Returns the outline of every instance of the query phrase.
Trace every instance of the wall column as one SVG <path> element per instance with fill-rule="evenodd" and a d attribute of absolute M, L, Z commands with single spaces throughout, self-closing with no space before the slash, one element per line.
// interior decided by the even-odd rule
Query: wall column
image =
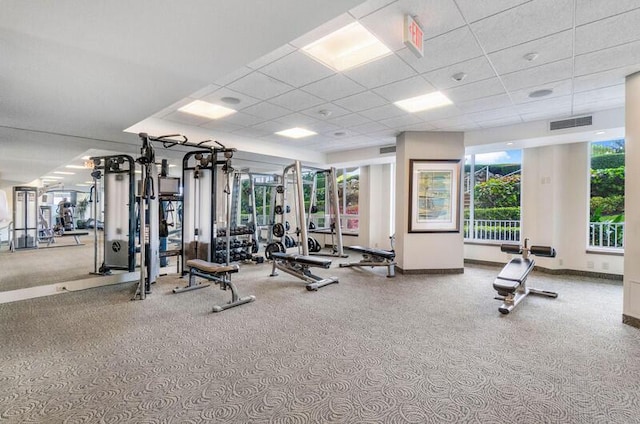
<path fill-rule="evenodd" d="M 396 204 L 395 208 L 396 256 L 399 272 L 406 273 L 462 273 L 464 269 L 464 253 L 462 219 L 462 184 L 464 160 L 464 134 L 460 132 L 404 132 L 397 137 L 396 148 Z M 423 160 L 460 160 L 461 173 L 459 177 L 458 202 L 460 206 L 459 215 L 460 221 L 459 225 L 460 231 L 456 233 L 408 233 L 409 225 L 410 159 Z"/>
<path fill-rule="evenodd" d="M 624 288 L 623 322 L 632 326 L 640 328 L 640 261 L 637 260 L 640 256 L 640 193 L 635 185 L 640 178 L 640 71 L 626 77 L 625 130 L 625 223 Z"/>

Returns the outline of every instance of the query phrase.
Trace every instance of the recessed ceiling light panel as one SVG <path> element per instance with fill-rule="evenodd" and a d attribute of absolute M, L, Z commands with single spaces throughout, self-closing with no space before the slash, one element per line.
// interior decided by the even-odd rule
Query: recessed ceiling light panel
<path fill-rule="evenodd" d="M 211 119 L 219 119 L 232 114 L 236 112 L 235 110 L 218 105 L 210 103 L 200 100 L 196 100 L 178 109 L 179 111 L 206 118 Z"/>
<path fill-rule="evenodd" d="M 530 93 L 529 92 L 529 97 L 531 98 L 535 98 L 544 97 L 549 95 L 553 93 L 553 90 L 551 89 L 540 89 L 542 90 L 537 90 Z"/>
<path fill-rule="evenodd" d="M 86 169 L 84 165 L 66 165 L 65 168 L 74 169 Z"/>
<path fill-rule="evenodd" d="M 453 104 L 445 95 L 438 91 L 427 94 L 395 102 L 394 104 L 405 111 L 413 113 Z"/>
<path fill-rule="evenodd" d="M 65 175 L 75 175 L 75 172 L 59 171 L 55 171 L 52 173 L 56 174 Z"/>
<path fill-rule="evenodd" d="M 385 56 L 391 54 L 391 50 L 382 43 L 372 34 L 358 22 L 354 22 L 302 48 L 302 51 L 326 66 L 338 72 L 350 69 L 375 60 Z"/>
<path fill-rule="evenodd" d="M 297 139 L 314 135 L 318 134 L 317 133 L 312 131 L 301 128 L 296 127 L 294 128 L 293 128 L 277 132 L 275 134 L 291 138 Z"/>

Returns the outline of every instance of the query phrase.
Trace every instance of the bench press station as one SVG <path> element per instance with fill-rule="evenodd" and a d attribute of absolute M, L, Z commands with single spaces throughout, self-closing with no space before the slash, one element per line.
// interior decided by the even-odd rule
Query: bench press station
<path fill-rule="evenodd" d="M 270 276 L 278 276 L 276 269 L 281 270 L 302 280 L 307 282 L 306 288 L 310 291 L 317 291 L 318 289 L 327 285 L 339 282 L 337 277 L 323 278 L 313 274 L 309 269 L 311 267 L 320 267 L 325 269 L 329 269 L 331 264 L 330 260 L 304 255 L 280 252 L 276 252 L 271 254 L 273 261 L 273 268 Z"/>
<path fill-rule="evenodd" d="M 513 254 L 522 254 L 521 258 L 514 258 L 509 261 L 501 271 L 493 284 L 494 289 L 499 293 L 495 298 L 497 300 L 502 300 L 503 304 L 499 308 L 499 312 L 503 314 L 507 314 L 511 311 L 529 294 L 535 294 L 553 298 L 557 298 L 558 294 L 554 292 L 530 288 L 526 287 L 526 280 L 529 274 L 533 269 L 535 264 L 534 260 L 529 258 L 529 254 L 545 257 L 556 257 L 556 251 L 552 247 L 544 246 L 534 246 L 528 247 L 528 239 L 525 238 L 524 245 L 506 244 L 501 244 L 501 251 Z"/>
<path fill-rule="evenodd" d="M 395 253 L 396 252 L 359 246 L 345 246 L 345 249 L 357 252 L 362 254 L 363 258 L 360 262 L 343 263 L 339 264 L 339 267 L 363 267 L 368 266 L 372 267 L 381 266 L 387 267 L 388 271 L 387 277 L 395 277 Z"/>
<path fill-rule="evenodd" d="M 187 286 L 180 288 L 175 288 L 172 292 L 177 293 L 208 287 L 211 284 L 203 283 L 195 283 L 195 276 L 209 280 L 219 285 L 222 290 L 230 289 L 232 293 L 232 300 L 223 306 L 215 305 L 212 312 L 219 312 L 237 306 L 254 301 L 256 297 L 252 295 L 244 297 L 239 297 L 236 288 L 231 281 L 230 274 L 238 272 L 239 268 L 238 265 L 232 265 L 224 266 L 198 259 L 191 259 L 186 262 L 186 266 L 190 268 L 189 273 L 189 282 Z"/>

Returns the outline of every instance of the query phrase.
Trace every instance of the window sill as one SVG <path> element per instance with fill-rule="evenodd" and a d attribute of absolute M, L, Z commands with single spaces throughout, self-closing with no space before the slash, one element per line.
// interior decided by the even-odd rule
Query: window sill
<path fill-rule="evenodd" d="M 503 244 L 505 244 L 505 242 L 501 241 L 483 240 L 479 240 L 465 239 L 463 243 L 467 245 L 488 246 L 499 247 Z M 511 243 L 520 243 L 515 241 L 514 241 L 512 242 L 508 242 Z"/>
<path fill-rule="evenodd" d="M 616 248 L 597 248 L 591 247 L 586 249 L 585 253 L 588 254 L 596 254 L 614 256 L 624 256 L 624 249 Z"/>

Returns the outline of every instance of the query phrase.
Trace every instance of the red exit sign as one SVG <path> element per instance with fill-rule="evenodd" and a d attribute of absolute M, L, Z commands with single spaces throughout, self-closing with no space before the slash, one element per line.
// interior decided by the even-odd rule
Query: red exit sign
<path fill-rule="evenodd" d="M 403 39 L 404 43 L 417 57 L 424 57 L 423 46 L 423 40 L 424 32 L 420 26 L 412 16 L 406 14 L 405 20 L 404 31 L 404 35 Z"/>

